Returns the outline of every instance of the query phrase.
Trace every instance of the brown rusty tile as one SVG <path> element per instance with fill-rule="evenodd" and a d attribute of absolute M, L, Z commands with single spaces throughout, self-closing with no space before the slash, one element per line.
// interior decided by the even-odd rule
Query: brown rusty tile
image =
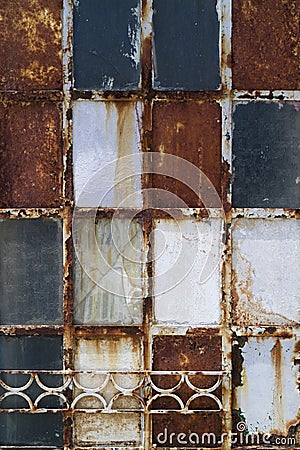
<path fill-rule="evenodd" d="M 12 104 L 0 108 L 0 202 L 1 208 L 14 207 L 54 207 L 60 205 L 61 186 L 62 152 L 61 113 L 59 104 L 44 103 L 46 104 Z"/>
<path fill-rule="evenodd" d="M 157 447 L 162 447 L 166 448 L 173 447 L 183 447 L 188 448 L 192 447 L 203 448 L 212 448 L 221 447 L 222 441 L 221 429 L 222 423 L 221 414 L 213 412 L 207 412 L 203 413 L 198 413 L 187 415 L 172 413 L 160 415 L 156 414 L 153 415 L 153 419 L 152 436 L 153 444 L 157 444 Z"/>
<path fill-rule="evenodd" d="M 300 47 L 300 30 L 299 26 L 300 14 L 300 4 L 298 0 L 242 0 L 233 0 L 233 87 L 237 89 L 300 89 L 300 61 L 299 57 Z"/>
<path fill-rule="evenodd" d="M 0 18 L 1 22 L 0 33 L 1 44 L 0 49 L 0 89 L 28 90 L 33 89 L 62 89 L 62 65 L 61 18 L 62 0 L 21 0 L 0 0 Z"/>
<path fill-rule="evenodd" d="M 158 336 L 153 339 L 153 370 L 221 370 L 221 337 L 215 334 L 211 334 L 207 331 L 203 336 Z M 221 433 L 221 412 L 214 412 L 205 411 L 188 415 L 169 413 L 161 415 L 153 413 L 153 442 L 159 446 L 186 447 L 180 440 L 188 440 L 189 447 L 197 446 L 201 441 L 203 433 L 215 433 L 216 443 L 211 436 L 211 443 L 216 445 Z M 216 376 L 197 375 L 188 377 L 194 385 L 200 388 L 208 388 L 214 385 L 217 380 Z M 166 389 L 176 385 L 179 380 L 178 376 L 161 375 L 152 377 L 156 386 Z M 178 403 L 172 398 L 164 397 L 152 403 L 152 409 L 178 409 Z M 203 397 L 193 401 L 189 409 L 217 409 L 216 403 L 211 399 Z M 174 393 L 185 403 L 195 392 L 185 384 Z M 221 399 L 221 386 L 212 393 Z M 187 438 L 179 437 L 178 433 L 185 433 Z M 175 433 L 171 443 L 170 438 L 171 433 Z M 169 441 L 163 443 L 165 439 Z M 160 432 L 164 434 L 159 436 Z"/>
<path fill-rule="evenodd" d="M 221 161 L 221 111 L 218 103 L 182 102 L 178 103 L 172 102 L 155 102 L 153 108 L 153 140 L 152 151 L 162 154 L 170 154 L 185 159 L 202 171 L 209 179 L 220 195 Z M 152 175 L 152 187 L 170 192 L 179 198 L 165 198 L 160 191 L 152 196 L 152 206 L 175 207 L 182 207 L 184 201 L 188 207 L 202 206 L 200 199 L 187 185 L 180 181 L 185 174 L 186 170 L 179 161 L 176 170 L 176 180 L 162 175 Z M 157 173 L 161 172 L 159 163 L 152 168 Z M 199 171 L 199 186 L 201 176 Z"/>
<path fill-rule="evenodd" d="M 203 371 L 207 370 L 212 371 L 216 371 L 221 370 L 221 336 L 214 333 L 209 333 L 208 329 L 204 334 L 198 335 L 183 336 L 179 335 L 174 336 L 172 335 L 158 336 L 153 339 L 153 370 L 178 370 Z"/>

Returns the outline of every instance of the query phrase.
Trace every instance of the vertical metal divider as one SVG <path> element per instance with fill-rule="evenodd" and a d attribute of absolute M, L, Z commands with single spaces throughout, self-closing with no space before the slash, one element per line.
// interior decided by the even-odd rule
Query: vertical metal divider
<path fill-rule="evenodd" d="M 142 34 L 141 69 L 141 83 L 143 103 L 142 132 L 142 153 L 151 151 L 152 141 L 151 142 L 152 132 L 152 102 L 149 94 L 152 89 L 152 0 L 142 0 Z M 153 269 L 152 264 L 153 250 L 151 246 L 150 238 L 153 222 L 151 217 L 146 210 L 143 216 L 143 228 L 145 249 L 147 249 L 146 272 L 147 276 L 146 281 L 147 285 L 143 305 L 143 335 L 144 365 L 143 369 L 147 371 L 151 370 L 151 360 L 152 358 L 150 333 L 153 316 Z M 152 425 L 151 416 L 146 409 L 143 418 L 143 448 L 147 450 L 151 448 L 152 437 Z M 147 191 L 152 178 L 150 172 L 147 173 L 148 168 L 143 161 L 142 172 L 143 209 L 147 209 L 149 205 Z M 144 387 L 144 395 L 146 399 L 151 393 L 151 387 Z"/>
<path fill-rule="evenodd" d="M 72 46 L 73 30 L 73 4 L 72 0 L 63 0 L 62 21 L 62 53 L 63 75 L 63 171 L 63 177 L 62 181 L 63 185 L 63 240 L 64 244 L 63 251 L 64 273 L 64 323 L 63 346 L 63 370 L 69 370 L 73 368 L 72 354 L 73 336 L 72 292 L 72 264 L 73 260 L 72 253 L 72 237 L 71 233 L 72 227 L 73 201 L 72 148 L 72 89 L 73 81 L 72 58 L 73 44 Z M 64 450 L 72 448 L 72 413 L 68 411 L 64 413 Z M 72 398 L 72 386 L 68 391 L 67 399 L 71 404 Z"/>
<path fill-rule="evenodd" d="M 222 448 L 225 450 L 231 449 L 232 411 L 232 341 L 231 318 L 231 263 L 232 259 L 231 248 L 231 196 L 232 152 L 232 82 L 231 59 L 232 8 L 232 0 L 218 0 L 218 9 L 220 24 L 220 48 L 221 80 L 222 88 L 224 95 L 220 102 L 222 110 L 222 199 L 224 207 L 226 220 L 224 234 L 222 260 L 222 320 L 221 324 L 222 344 L 222 364 L 224 372 L 222 387 L 222 400 L 224 411 L 222 423 Z"/>

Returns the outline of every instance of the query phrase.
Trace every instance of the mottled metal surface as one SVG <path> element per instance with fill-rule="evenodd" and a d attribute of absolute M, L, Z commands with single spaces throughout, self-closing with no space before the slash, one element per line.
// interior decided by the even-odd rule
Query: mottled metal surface
<path fill-rule="evenodd" d="M 233 367 L 237 372 L 241 371 L 241 377 L 234 390 L 233 406 L 236 416 L 235 420 L 245 422 L 250 433 L 268 433 L 272 435 L 287 436 L 290 428 L 298 423 L 299 419 L 298 413 L 299 401 L 298 381 L 299 369 L 295 363 L 295 358 L 297 351 L 297 341 L 295 337 L 288 339 L 272 337 L 267 338 L 261 337 L 248 337 L 245 342 L 240 341 L 240 347 L 242 367 L 237 364 Z"/>
<path fill-rule="evenodd" d="M 196 221 L 188 218 L 184 220 L 159 219 L 155 221 L 154 242 L 154 290 L 155 300 L 154 313 L 156 321 L 160 323 L 196 325 L 203 324 L 217 324 L 220 320 L 220 270 L 221 220 L 215 219 Z M 189 292 L 188 297 L 185 295 Z"/>
<path fill-rule="evenodd" d="M 63 320 L 62 283 L 63 277 L 62 226 L 61 221 L 43 218 L 30 221 L 25 219 L 13 220 L 0 220 L 0 290 L 1 300 L 0 323 L 9 325 L 50 324 L 61 324 Z M 30 279 L 34 273 L 34 280 Z"/>
<path fill-rule="evenodd" d="M 237 105 L 233 117 L 234 122 L 233 141 L 233 207 L 256 208 L 300 208 L 300 159 L 299 155 L 300 137 L 300 103 L 296 102 L 278 103 L 255 102 Z"/>
<path fill-rule="evenodd" d="M 51 414 L 25 414 L 14 412 L 16 413 L 0 413 L 0 442 L 2 446 L 7 445 L 11 448 L 20 448 L 20 446 L 27 446 L 26 448 L 30 448 L 29 446 L 41 446 L 44 448 L 50 445 L 53 446 L 63 446 L 63 416 L 61 413 Z"/>
<path fill-rule="evenodd" d="M 153 119 L 152 129 L 153 137 L 151 150 L 165 154 L 171 154 L 185 159 L 193 164 L 207 176 L 219 194 L 221 189 L 221 110 L 219 104 L 215 103 L 187 102 L 155 102 L 153 106 Z M 182 201 L 190 207 L 202 206 L 201 199 L 185 185 L 178 180 L 182 179 L 182 168 L 179 163 L 177 180 L 153 174 L 151 187 L 171 192 L 180 198 L 179 199 L 168 197 L 166 202 L 160 191 L 157 195 L 152 194 L 152 203 L 157 207 L 183 207 Z M 159 167 L 153 169 L 159 173 Z M 201 178 L 199 173 L 199 187 L 201 182 Z"/>
<path fill-rule="evenodd" d="M 233 319 L 235 324 L 241 326 L 266 325 L 281 325 L 296 324 L 300 322 L 299 303 L 300 280 L 298 275 L 300 270 L 300 245 L 299 241 L 300 229 L 300 222 L 296 219 L 234 219 L 232 231 L 233 249 L 232 263 L 233 271 Z"/>
<path fill-rule="evenodd" d="M 233 52 L 232 68 L 233 72 L 233 88 L 238 89 L 258 89 L 267 90 L 284 89 L 289 90 L 300 89 L 299 65 L 300 35 L 299 23 L 300 17 L 300 5 L 298 0 L 233 0 L 233 36 L 232 40 Z"/>
<path fill-rule="evenodd" d="M 201 370 L 220 370 L 222 365 L 221 362 L 222 357 L 221 348 L 221 337 L 206 330 L 205 334 L 185 336 L 156 336 L 153 340 L 153 358 L 152 365 L 154 370 L 174 370 L 175 368 L 182 370 L 198 370 L 201 366 Z M 170 413 L 162 416 L 153 415 L 152 428 L 152 440 L 160 447 L 186 447 L 188 446 L 179 440 L 188 440 L 189 446 L 193 447 L 201 445 L 202 439 L 207 439 L 204 443 L 208 444 L 208 437 L 202 435 L 205 433 L 214 433 L 217 441 L 220 437 L 221 433 L 221 413 L 215 412 L 203 412 L 185 416 Z M 197 375 L 192 379 L 195 384 L 207 387 L 212 385 L 214 381 L 209 377 Z M 162 377 L 157 377 L 157 385 L 165 388 L 171 385 L 170 380 L 167 380 Z M 198 399 L 195 403 L 207 409 L 213 408 L 210 401 Z M 179 390 L 181 398 L 185 398 L 189 396 L 189 389 L 184 387 Z M 159 405 L 172 405 L 171 399 L 161 399 Z M 173 377 L 173 386 L 178 382 L 178 378 Z M 179 436 L 179 433 L 184 433 L 187 437 Z M 211 444 L 214 444 L 212 437 L 210 437 Z M 218 445 L 205 445 L 209 447 L 213 447 Z M 215 393 L 220 396 L 220 390 Z"/>
<path fill-rule="evenodd" d="M 74 4 L 74 67 L 75 87 L 81 89 L 101 89 L 106 90 L 138 88 L 140 79 L 141 28 L 141 0 L 113 0 L 89 1 L 77 0 Z"/>
<path fill-rule="evenodd" d="M 77 225 L 76 238 L 77 242 L 76 249 L 74 295 L 74 323 L 89 324 L 116 324 L 125 325 L 142 323 L 143 312 L 142 308 L 143 304 L 142 300 L 143 286 L 142 274 L 143 254 L 143 242 L 141 225 L 137 222 L 130 222 L 130 219 L 116 219 L 112 220 L 102 219 L 95 224 L 92 219 L 82 219 Z"/>
<path fill-rule="evenodd" d="M 42 89 L 49 90 L 62 89 L 62 25 L 61 20 L 62 0 L 21 0 L 0 0 L 0 18 L 1 22 L 0 33 L 1 46 L 0 51 L 0 90 L 35 90 Z"/>
<path fill-rule="evenodd" d="M 171 5 L 163 0 L 153 0 L 153 53 L 154 87 L 158 89 L 183 90 L 189 90 L 193 91 L 218 89 L 220 83 L 218 46 L 219 40 L 219 24 L 215 0 L 173 0 Z"/>
<path fill-rule="evenodd" d="M 14 207 L 18 208 L 49 207 L 59 206 L 62 202 L 61 195 L 62 158 L 61 105 L 53 103 L 31 103 L 27 104 L 11 103 L 13 104 L 0 106 L 0 204 L 1 208 Z"/>
<path fill-rule="evenodd" d="M 133 102 L 99 102 L 79 101 L 74 104 L 74 130 L 73 134 L 74 148 L 73 158 L 74 164 L 74 177 L 75 199 L 77 206 L 92 207 L 104 206 L 109 207 L 137 207 L 142 205 L 141 184 L 141 168 L 138 160 L 134 156 L 139 152 L 141 144 L 141 130 L 140 125 L 142 110 L 141 103 Z M 131 161 L 126 160 L 121 159 L 126 156 L 132 156 Z"/>

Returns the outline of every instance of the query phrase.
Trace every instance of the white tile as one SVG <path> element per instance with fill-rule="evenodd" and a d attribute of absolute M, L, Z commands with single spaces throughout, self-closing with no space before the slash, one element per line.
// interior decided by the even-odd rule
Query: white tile
<path fill-rule="evenodd" d="M 156 221 L 156 229 L 154 233 L 155 275 L 154 283 L 155 299 L 155 318 L 159 322 L 195 325 L 200 324 L 210 324 L 219 323 L 220 317 L 220 260 L 221 238 L 221 220 L 215 219 L 197 221 L 188 219 L 180 220 L 162 219 Z"/>
<path fill-rule="evenodd" d="M 295 219 L 262 219 L 237 219 L 233 221 L 233 262 L 234 312 L 234 322 L 241 326 L 253 325 L 286 324 L 299 322 L 300 294 L 300 245 L 299 241 L 300 233 L 300 221 Z"/>
<path fill-rule="evenodd" d="M 108 207 L 138 207 L 142 205 L 141 184 L 141 157 L 139 156 L 141 136 L 141 127 L 142 106 L 139 102 L 119 102 L 77 101 L 73 107 L 73 154 L 75 201 L 77 206 L 86 207 L 95 207 L 99 206 Z"/>

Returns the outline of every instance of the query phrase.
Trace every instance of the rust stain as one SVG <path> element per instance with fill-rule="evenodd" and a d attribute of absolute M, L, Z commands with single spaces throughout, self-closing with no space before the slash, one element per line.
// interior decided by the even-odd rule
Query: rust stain
<path fill-rule="evenodd" d="M 221 112 L 220 107 L 217 103 L 207 102 L 180 102 L 176 103 L 170 102 L 154 102 L 153 109 L 153 134 L 152 151 L 164 154 L 171 154 L 185 159 L 193 164 L 207 176 L 221 197 Z M 182 200 L 189 207 L 199 207 L 203 206 L 198 196 L 180 181 L 182 170 L 179 163 L 178 172 L 178 180 L 159 175 L 153 175 L 151 187 L 171 192 L 180 199 L 174 197 L 167 200 L 160 200 L 160 193 L 153 195 L 153 204 L 159 207 L 161 202 L 167 201 L 167 204 L 160 205 L 166 207 L 182 207 Z M 199 172 L 199 188 L 201 176 Z M 159 172 L 159 167 L 153 169 Z"/>
<path fill-rule="evenodd" d="M 31 104 L 12 104 L 0 108 L 0 206 L 4 208 L 13 207 L 17 208 L 56 207 L 61 204 L 62 153 L 61 111 L 59 104 L 45 103 L 33 103 Z"/>
<path fill-rule="evenodd" d="M 233 34 L 232 38 L 233 56 L 233 88 L 238 89 L 257 89 L 266 90 L 287 89 L 294 90 L 300 89 L 300 29 L 299 25 L 300 17 L 300 4 L 298 0 L 242 0 L 233 0 Z"/>
<path fill-rule="evenodd" d="M 282 324 L 288 319 L 280 314 L 267 311 L 263 306 L 261 299 L 254 296 L 253 291 L 253 278 L 255 274 L 250 262 L 243 256 L 238 248 L 234 249 L 244 263 L 247 268 L 247 275 L 241 278 L 232 267 L 232 277 L 233 319 L 234 324 L 241 326 L 257 325 L 255 326 L 268 325 L 274 323 Z"/>
<path fill-rule="evenodd" d="M 282 347 L 281 343 L 279 339 L 277 339 L 271 351 L 271 360 L 275 370 L 274 396 L 273 400 L 275 415 L 275 421 L 278 425 L 280 429 L 284 429 L 285 425 L 284 417 L 283 404 L 283 388 L 282 357 Z"/>
<path fill-rule="evenodd" d="M 156 447 L 171 448 L 175 447 L 182 448 L 199 448 L 216 447 L 216 445 L 208 445 L 208 437 L 204 434 L 215 433 L 216 444 L 221 439 L 222 427 L 222 417 L 221 413 L 215 413 L 203 412 L 186 415 L 172 413 L 161 415 L 154 414 L 152 420 L 153 427 L 152 432 L 152 442 L 158 446 Z M 180 433 L 186 434 L 181 436 Z M 211 444 L 214 442 L 211 439 Z"/>
<path fill-rule="evenodd" d="M 56 0 L 16 0 L 0 0 L 0 37 L 1 41 L 0 54 L 0 89 L 28 90 L 33 89 L 62 89 L 62 27 L 61 20 L 62 0 Z"/>

